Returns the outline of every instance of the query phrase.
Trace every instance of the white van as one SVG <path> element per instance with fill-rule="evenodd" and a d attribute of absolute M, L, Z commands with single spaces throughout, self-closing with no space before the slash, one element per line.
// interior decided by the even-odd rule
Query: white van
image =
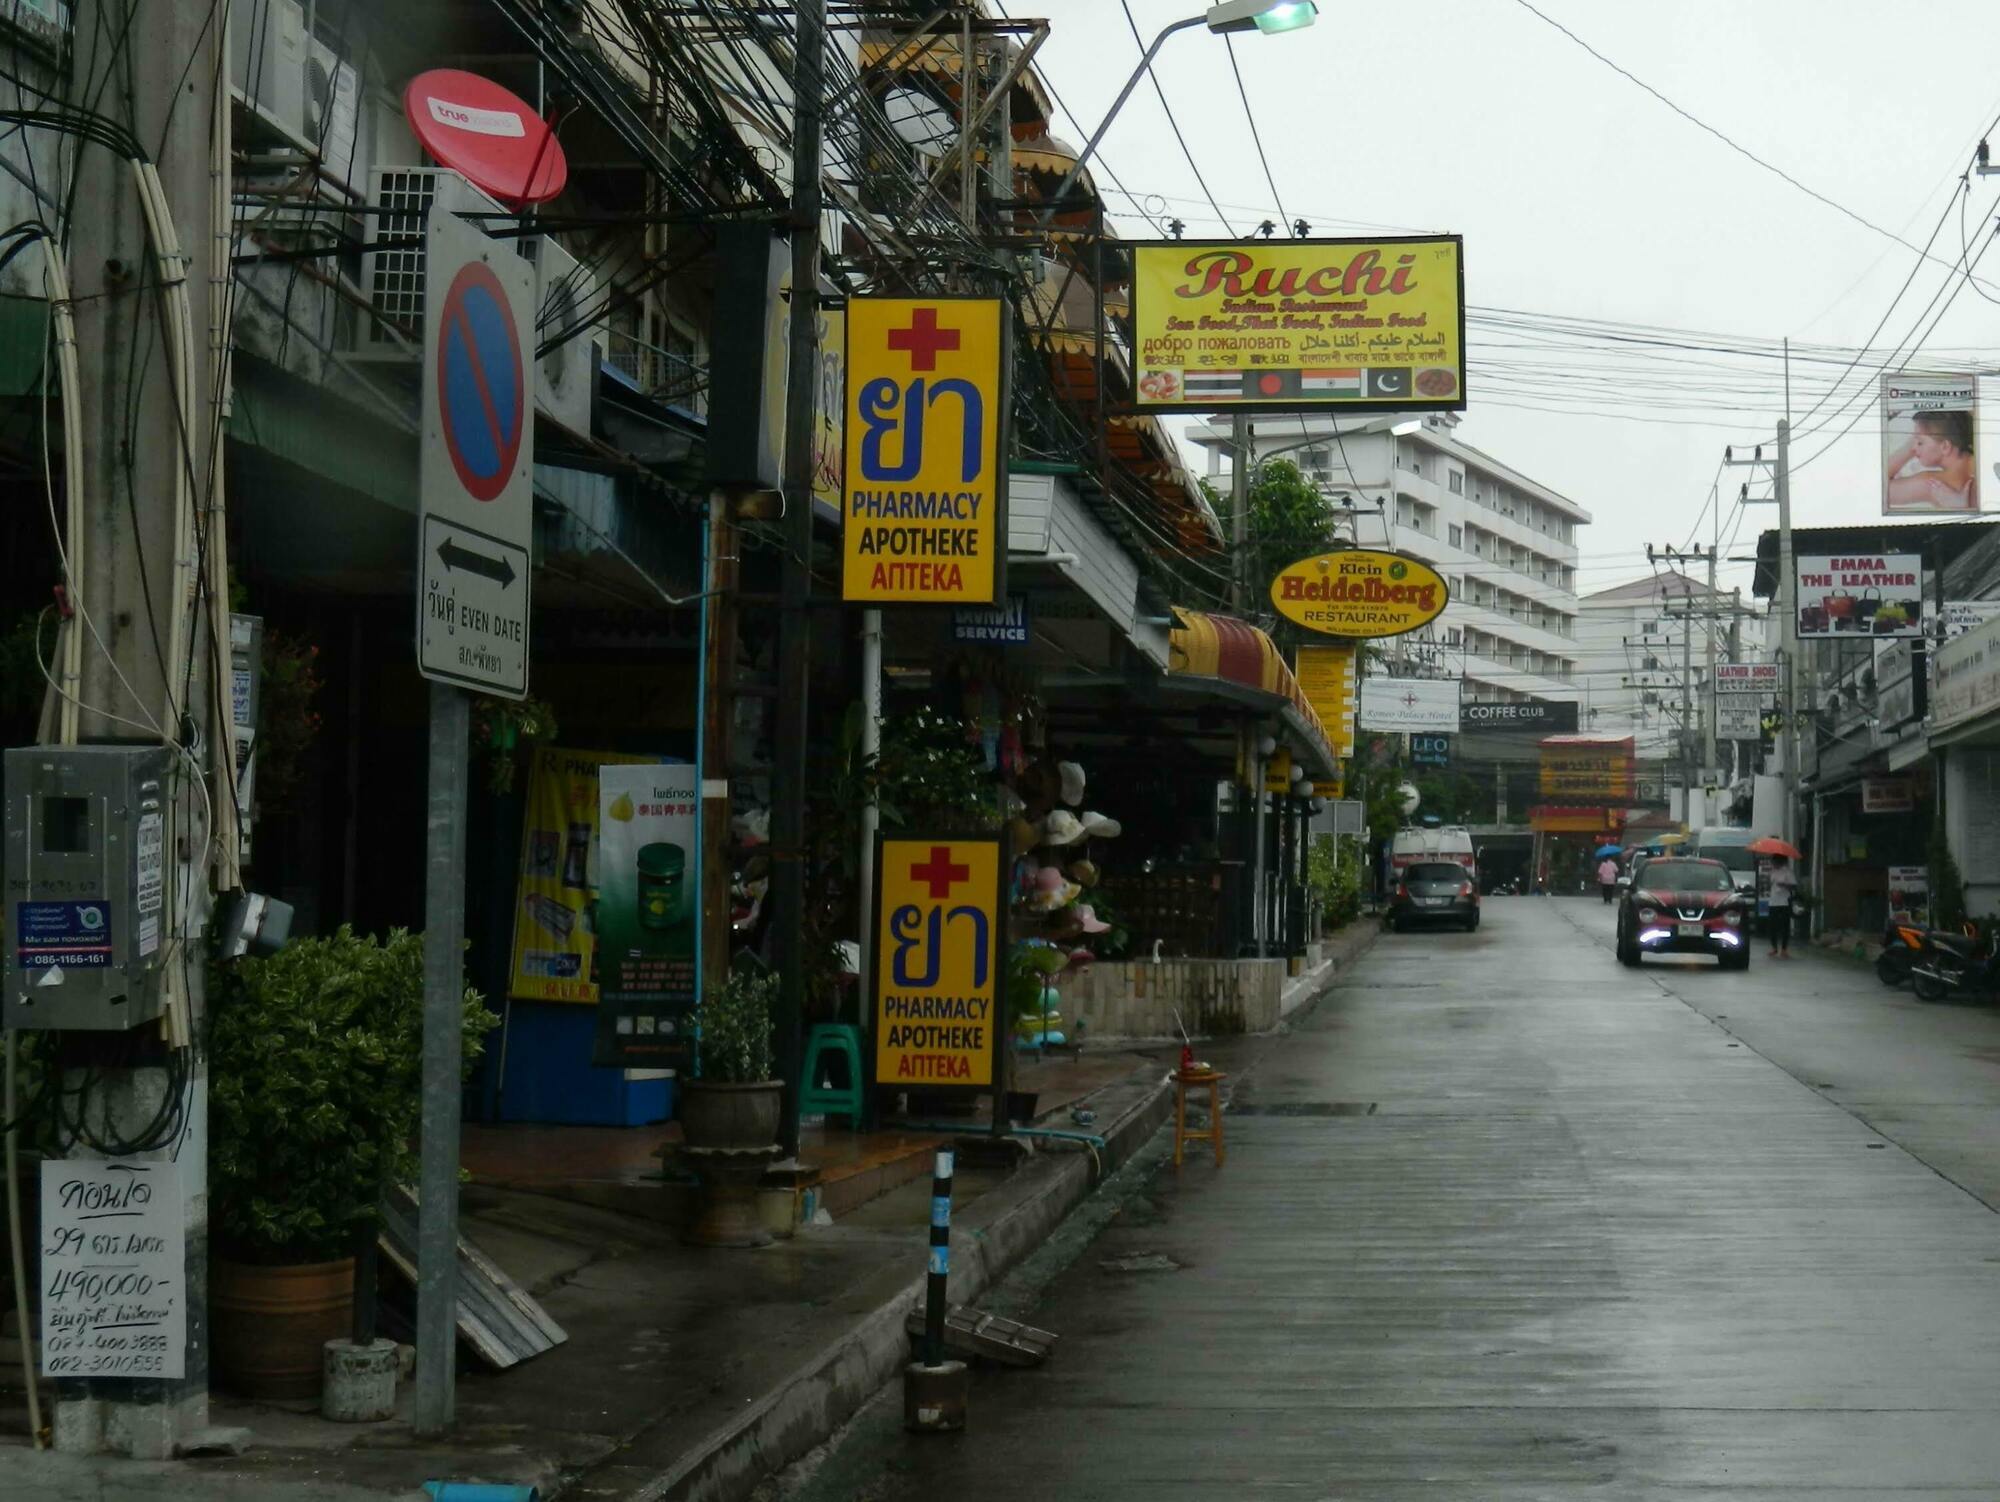
<path fill-rule="evenodd" d="M 1397 831 L 1392 840 L 1390 858 L 1392 873 L 1399 873 L 1412 864 L 1445 861 L 1459 864 L 1476 878 L 1477 863 L 1471 834 L 1462 826 L 1444 826 L 1426 827 L 1408 826 Z"/>
<path fill-rule="evenodd" d="M 1754 892 L 1757 887 L 1758 857 L 1750 852 L 1747 846 L 1760 835 L 1750 828 L 1731 826 L 1716 826 L 1700 829 L 1691 843 L 1683 847 L 1682 853 L 1706 859 L 1718 860 L 1729 868 L 1738 893 Z"/>

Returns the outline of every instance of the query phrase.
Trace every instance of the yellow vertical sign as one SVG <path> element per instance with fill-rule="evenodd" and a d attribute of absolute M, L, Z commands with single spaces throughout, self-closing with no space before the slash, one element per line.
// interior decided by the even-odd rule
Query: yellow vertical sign
<path fill-rule="evenodd" d="M 992 1081 L 1004 959 L 999 909 L 1001 881 L 999 840 L 988 838 L 882 839 L 878 854 L 877 930 L 873 954 L 876 1078 L 879 1085 L 989 1086 Z"/>
<path fill-rule="evenodd" d="M 982 298 L 854 298 L 847 304 L 843 484 L 843 599 L 864 603 L 998 604 L 1003 583 L 1005 477 L 1002 465 L 1004 330 L 1002 301 Z"/>
<path fill-rule="evenodd" d="M 1321 720 L 1336 758 L 1351 758 L 1354 749 L 1356 696 L 1356 650 L 1346 646 L 1300 646 L 1297 650 L 1295 673 L 1302 692 Z"/>

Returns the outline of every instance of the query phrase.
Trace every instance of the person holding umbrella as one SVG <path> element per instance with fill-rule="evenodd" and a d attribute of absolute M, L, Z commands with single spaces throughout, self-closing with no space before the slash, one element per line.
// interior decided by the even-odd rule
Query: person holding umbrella
<path fill-rule="evenodd" d="M 1615 902 L 1618 871 L 1617 857 L 1620 853 L 1619 847 L 1605 844 L 1595 853 L 1601 858 L 1596 873 L 1604 905 L 1610 905 Z"/>
<path fill-rule="evenodd" d="M 1789 960 L 1797 881 L 1792 862 L 1800 857 L 1800 852 L 1786 841 L 1772 836 L 1751 842 L 1748 848 L 1752 853 L 1770 858 L 1772 865 L 1769 881 L 1768 916 L 1767 923 L 1771 957 Z"/>

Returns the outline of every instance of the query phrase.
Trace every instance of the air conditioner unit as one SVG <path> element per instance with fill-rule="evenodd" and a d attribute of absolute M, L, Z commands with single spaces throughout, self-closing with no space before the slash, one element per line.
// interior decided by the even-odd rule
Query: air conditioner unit
<path fill-rule="evenodd" d="M 359 159 L 359 78 L 352 64 L 341 59 L 331 48 L 314 39 L 306 66 L 304 90 L 304 131 L 329 176 L 346 184 L 361 174 L 369 164 Z"/>
<path fill-rule="evenodd" d="M 232 89 L 249 110 L 294 141 L 305 136 L 305 93 L 308 39 L 303 7 L 294 0 L 231 0 L 230 57 Z"/>
<path fill-rule="evenodd" d="M 418 358 L 424 323 L 426 259 L 424 229 L 428 212 L 442 181 L 449 179 L 460 196 L 459 210 L 505 213 L 499 204 L 452 173 L 425 167 L 378 167 L 371 169 L 369 201 L 371 208 L 368 247 L 363 256 L 362 279 L 375 316 L 362 327 L 354 354 L 365 357 Z M 515 242 L 522 255 L 532 258 L 525 245 Z M 385 323 L 401 327 L 402 338 Z"/>
<path fill-rule="evenodd" d="M 536 409 L 562 426 L 585 437 L 590 434 L 598 358 L 606 338 L 601 282 L 548 235 L 522 240 L 537 266 L 538 308 L 534 344 L 558 338 L 563 341 L 536 361 Z M 585 318 L 595 319 L 591 328 L 579 329 L 578 324 Z"/>

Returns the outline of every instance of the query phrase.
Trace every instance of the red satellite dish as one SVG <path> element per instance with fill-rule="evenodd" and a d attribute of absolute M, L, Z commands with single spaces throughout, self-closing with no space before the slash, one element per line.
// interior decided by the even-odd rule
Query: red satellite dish
<path fill-rule="evenodd" d="M 498 200 L 511 205 L 537 204 L 556 197 L 567 183 L 567 162 L 562 148 L 548 124 L 518 96 L 497 83 L 460 69 L 437 69 L 416 75 L 405 88 L 405 116 L 422 146 L 442 166 L 455 171 Z"/>

